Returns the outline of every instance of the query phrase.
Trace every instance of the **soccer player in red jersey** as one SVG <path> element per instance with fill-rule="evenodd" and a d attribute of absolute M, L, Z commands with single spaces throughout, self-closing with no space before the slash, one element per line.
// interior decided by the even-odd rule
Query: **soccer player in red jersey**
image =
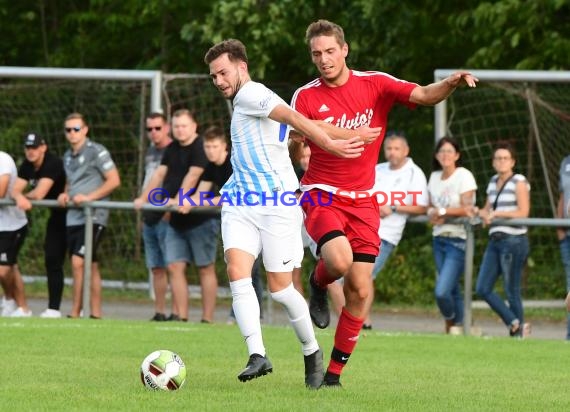
<path fill-rule="evenodd" d="M 413 108 L 417 105 L 434 105 L 445 99 L 462 83 L 474 88 L 478 80 L 467 71 L 458 71 L 442 81 L 425 86 L 420 86 L 377 71 L 358 71 L 347 68 L 346 59 L 349 50 L 341 26 L 325 20 L 319 20 L 309 25 L 306 36 L 312 60 L 320 73 L 320 77 L 298 89 L 292 99 L 292 107 L 310 119 L 317 120 L 327 129 L 334 126 L 353 130 L 364 127 L 382 127 L 379 137 L 368 144 L 359 159 L 342 159 L 332 156 L 309 141 L 311 156 L 309 167 L 301 181 L 301 188 L 304 192 L 302 205 L 306 215 L 305 222 L 308 233 L 317 242 L 320 258 L 310 277 L 310 314 L 317 327 L 326 328 L 330 320 L 326 291 L 326 286 L 344 275 L 344 291 L 346 302 L 338 321 L 331 358 L 324 380 L 324 386 L 339 386 L 341 372 L 356 345 L 366 311 L 365 302 L 370 289 L 373 264 L 379 251 L 379 207 L 375 196 L 370 195 L 375 179 L 375 167 L 386 128 L 388 114 L 394 104 L 398 103 Z M 332 196 L 332 201 L 324 204 L 317 199 Z"/>

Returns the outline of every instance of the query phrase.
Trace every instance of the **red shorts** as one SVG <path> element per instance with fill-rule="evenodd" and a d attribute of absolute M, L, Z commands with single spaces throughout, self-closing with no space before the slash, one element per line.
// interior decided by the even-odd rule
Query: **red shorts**
<path fill-rule="evenodd" d="M 336 195 L 317 189 L 313 189 L 308 192 L 304 192 L 300 199 L 300 203 L 305 214 L 305 226 L 308 233 L 318 244 L 317 253 L 325 242 L 335 237 L 334 233 L 342 232 L 348 239 L 354 254 L 376 256 L 378 255 L 380 242 L 378 231 L 380 223 L 379 205 L 375 196 L 358 199 L 353 199 Z"/>

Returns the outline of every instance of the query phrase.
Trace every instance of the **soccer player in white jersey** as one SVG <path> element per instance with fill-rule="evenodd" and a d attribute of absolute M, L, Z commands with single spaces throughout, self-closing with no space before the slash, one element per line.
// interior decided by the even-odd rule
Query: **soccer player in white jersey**
<path fill-rule="evenodd" d="M 302 247 L 301 233 L 302 213 L 298 205 L 283 201 L 286 194 L 295 192 L 299 185 L 288 154 L 288 124 L 302 133 L 331 154 L 348 158 L 357 158 L 363 150 L 360 137 L 343 140 L 333 140 L 318 126 L 290 108 L 280 97 L 263 85 L 251 80 L 248 70 L 248 62 L 245 46 L 238 40 L 230 39 L 220 42 L 209 49 L 205 56 L 213 83 L 227 99 L 232 101 L 234 109 L 231 122 L 232 162 L 233 174 L 221 190 L 222 198 L 222 238 L 236 321 L 246 342 L 249 354 L 248 366 L 237 376 L 240 381 L 245 382 L 272 372 L 272 365 L 267 356 L 262 337 L 258 303 L 250 275 L 254 261 L 261 252 L 272 298 L 285 307 L 292 326 L 302 346 L 305 364 L 305 384 L 310 388 L 319 388 L 323 378 L 322 352 L 316 340 L 306 301 L 292 285 L 292 272 L 295 259 Z"/>

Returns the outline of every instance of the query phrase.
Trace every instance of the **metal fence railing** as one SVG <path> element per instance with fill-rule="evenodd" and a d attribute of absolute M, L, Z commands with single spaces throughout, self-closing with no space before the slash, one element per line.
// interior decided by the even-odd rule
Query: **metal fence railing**
<path fill-rule="evenodd" d="M 462 223 L 465 227 L 467 233 L 465 254 L 464 289 L 464 335 L 470 335 L 472 323 L 472 290 L 474 266 L 475 234 L 475 228 L 481 224 L 480 218 L 453 218 L 448 221 L 455 223 Z M 71 203 L 67 207 L 84 208 L 86 219 L 85 242 L 83 299 L 85 309 L 89 308 L 92 252 L 92 234 L 93 216 L 92 212 L 94 208 L 105 208 L 119 210 L 135 210 L 134 202 L 108 201 L 96 201 L 86 203 L 79 207 Z M 514 226 L 570 228 L 570 219 L 534 218 L 526 218 L 522 219 L 495 219 L 492 225 Z M 54 208 L 60 205 L 54 200 L 34 200 L 32 206 Z M 220 214 L 220 208 L 202 207 L 196 207 L 192 209 L 192 213 Z M 150 204 L 146 204 L 139 210 L 154 210 L 177 211 L 169 206 L 157 206 Z M 413 223 L 427 224 L 427 216 L 419 216 L 408 219 Z M 15 205 L 14 201 L 10 199 L 0 199 L 0 206 Z M 83 317 L 89 317 L 88 310 L 83 310 Z M 269 315 L 273 311 L 269 310 Z M 271 323 L 271 319 L 267 320 Z"/>

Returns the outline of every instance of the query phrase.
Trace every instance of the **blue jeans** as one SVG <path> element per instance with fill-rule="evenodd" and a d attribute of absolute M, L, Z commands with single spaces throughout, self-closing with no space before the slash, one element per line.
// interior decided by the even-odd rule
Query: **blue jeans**
<path fill-rule="evenodd" d="M 464 271 L 465 261 L 465 239 L 457 238 L 438 236 L 433 237 L 433 252 L 437 271 L 437 275 L 435 289 L 435 298 L 441 314 L 447 320 L 452 320 L 454 324 L 458 325 L 462 324 L 464 315 L 463 300 L 460 285 L 460 278 Z"/>
<path fill-rule="evenodd" d="M 373 279 L 375 279 L 384 266 L 389 256 L 390 256 L 396 245 L 393 244 L 385 240 L 381 240 L 381 244 L 380 251 L 379 255 L 376 257 L 372 273 Z"/>
<path fill-rule="evenodd" d="M 492 233 L 483 257 L 476 285 L 476 294 L 486 301 L 489 305 L 500 317 L 507 327 L 511 326 L 514 320 L 518 320 L 522 326 L 524 322 L 524 317 L 521 293 L 521 286 L 522 274 L 529 251 L 529 244 L 527 235 L 512 235 L 500 233 Z M 508 301 L 508 307 L 498 294 L 493 291 L 494 286 L 501 273 L 503 277 L 504 290 Z"/>
<path fill-rule="evenodd" d="M 161 219 L 158 223 L 151 225 L 143 223 L 143 235 L 145 255 L 145 260 L 147 268 L 151 269 L 156 268 L 166 268 L 166 264 L 165 257 L 166 253 L 165 248 L 165 244 L 166 234 L 169 223 Z"/>
<path fill-rule="evenodd" d="M 560 247 L 563 265 L 566 273 L 566 277 L 567 293 L 570 292 L 570 235 L 567 235 L 564 239 L 560 241 Z M 570 312 L 567 318 L 567 334 L 566 339 L 570 341 Z"/>

